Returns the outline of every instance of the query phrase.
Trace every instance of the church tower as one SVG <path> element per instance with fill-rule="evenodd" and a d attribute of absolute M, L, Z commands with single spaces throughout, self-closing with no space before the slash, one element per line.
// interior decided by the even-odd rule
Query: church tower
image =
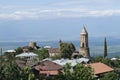
<path fill-rule="evenodd" d="M 89 49 L 88 40 L 88 33 L 85 27 L 83 25 L 82 33 L 81 31 L 80 38 L 80 49 L 79 54 L 83 56 L 84 57 L 90 57 Z"/>

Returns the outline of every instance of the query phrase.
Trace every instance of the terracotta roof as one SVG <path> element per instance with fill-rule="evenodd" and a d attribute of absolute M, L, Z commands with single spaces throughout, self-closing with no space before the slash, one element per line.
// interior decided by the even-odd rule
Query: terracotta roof
<path fill-rule="evenodd" d="M 58 48 L 49 48 L 47 49 L 49 53 L 60 53 L 60 49 Z"/>
<path fill-rule="evenodd" d="M 54 70 L 58 70 L 62 69 L 62 66 L 51 61 L 46 60 L 46 61 L 41 62 L 38 66 L 35 67 L 36 70 L 41 71 L 47 71 Z"/>
<path fill-rule="evenodd" d="M 115 70 L 105 64 L 104 64 L 100 62 L 96 63 L 93 63 L 89 65 L 94 69 L 94 74 L 99 74 L 109 72 Z"/>

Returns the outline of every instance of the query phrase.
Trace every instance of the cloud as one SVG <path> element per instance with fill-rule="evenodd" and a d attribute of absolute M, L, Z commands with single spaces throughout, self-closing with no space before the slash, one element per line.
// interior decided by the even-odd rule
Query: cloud
<path fill-rule="evenodd" d="M 96 11 L 91 11 L 88 13 L 92 16 L 99 16 L 97 17 L 102 16 L 120 16 L 120 10 L 102 10 L 98 11 L 100 10 L 94 10 Z"/>
<path fill-rule="evenodd" d="M 0 20 L 2 19 L 19 20 L 30 19 L 28 20 L 33 19 L 31 20 L 36 19 L 34 20 L 39 19 L 44 19 L 61 18 L 74 18 L 78 17 L 76 18 L 87 17 L 93 17 L 110 16 L 120 16 L 120 11 L 119 7 L 115 9 L 113 8 L 107 8 L 110 7 L 114 7 L 115 4 L 111 5 L 113 1 L 114 0 L 108 1 L 110 0 L 100 0 L 102 1 L 94 0 L 66 0 L 67 1 L 62 1 L 51 3 L 50 4 L 46 6 L 47 5 L 37 6 L 32 6 L 34 5 L 29 6 L 21 5 L 22 6 L 11 5 L 3 6 L 5 5 L 0 5 Z M 107 7 L 106 5 L 107 3 Z"/>
<path fill-rule="evenodd" d="M 92 17 L 90 16 L 94 17 L 109 16 L 120 16 L 120 10 L 93 10 L 83 9 L 77 8 L 79 9 L 74 8 L 76 9 L 72 8 L 74 9 L 51 9 L 32 11 L 17 11 L 10 13 L 0 13 L 0 19 L 11 19 L 15 20 L 30 19 L 39 19 L 54 18 L 62 18 L 60 17 L 64 18 L 69 17 L 69 18 L 73 17 L 71 18 L 76 17 Z"/>

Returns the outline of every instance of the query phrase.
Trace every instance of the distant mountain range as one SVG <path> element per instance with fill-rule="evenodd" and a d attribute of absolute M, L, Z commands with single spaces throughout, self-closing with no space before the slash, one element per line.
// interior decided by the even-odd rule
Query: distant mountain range
<path fill-rule="evenodd" d="M 89 38 L 89 44 L 91 56 L 96 56 L 103 55 L 104 49 L 104 38 L 102 37 L 97 38 L 93 37 L 91 38 Z M 120 39 L 115 38 L 111 37 L 107 37 L 108 52 L 110 54 L 107 56 L 111 57 L 116 56 L 120 56 Z M 29 42 L 0 42 L 0 48 L 3 48 L 4 51 L 10 49 L 14 49 L 18 47 L 20 47 L 27 46 Z M 55 47 L 59 47 L 59 41 L 39 41 L 38 40 L 37 45 L 41 47 L 48 46 Z M 62 42 L 72 42 L 75 46 L 78 51 L 80 47 L 80 40 L 66 40 Z"/>

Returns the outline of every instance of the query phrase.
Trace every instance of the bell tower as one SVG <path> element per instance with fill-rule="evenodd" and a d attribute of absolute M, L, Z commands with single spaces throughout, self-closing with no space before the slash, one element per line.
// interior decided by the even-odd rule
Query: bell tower
<path fill-rule="evenodd" d="M 84 25 L 81 33 L 80 36 L 80 49 L 79 54 L 83 56 L 84 57 L 90 57 L 89 49 L 88 40 L 88 33 Z"/>

